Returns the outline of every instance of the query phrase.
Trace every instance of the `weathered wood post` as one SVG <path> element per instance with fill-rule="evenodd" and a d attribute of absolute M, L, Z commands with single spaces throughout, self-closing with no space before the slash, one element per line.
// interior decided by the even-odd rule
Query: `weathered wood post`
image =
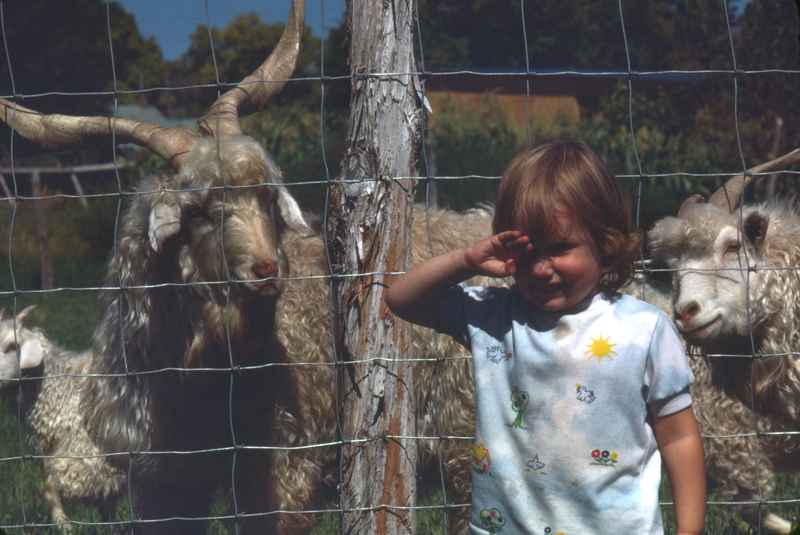
<path fill-rule="evenodd" d="M 343 156 L 342 178 L 331 187 L 328 244 L 334 275 L 333 297 L 338 359 L 338 385 L 343 441 L 342 534 L 393 534 L 414 532 L 415 510 L 405 508 L 416 504 L 416 445 L 412 437 L 415 429 L 412 408 L 412 377 L 409 362 L 402 360 L 410 343 L 408 326 L 392 315 L 383 303 L 383 292 L 396 276 L 383 274 L 407 270 L 410 254 L 410 218 L 421 148 L 422 111 L 413 50 L 413 0 L 382 2 L 353 0 L 349 7 L 351 35 L 350 62 L 352 73 L 350 128 Z"/>

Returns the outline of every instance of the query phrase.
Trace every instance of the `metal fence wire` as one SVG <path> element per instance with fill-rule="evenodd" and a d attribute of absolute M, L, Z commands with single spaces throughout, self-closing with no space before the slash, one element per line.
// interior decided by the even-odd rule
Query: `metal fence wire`
<path fill-rule="evenodd" d="M 207 522 L 202 529 L 210 533 L 237 533 L 255 519 L 264 518 L 313 516 L 311 522 L 304 520 L 298 523 L 316 534 L 341 532 L 340 517 L 348 507 L 342 493 L 341 479 L 346 469 L 341 463 L 340 448 L 345 444 L 400 438 L 414 438 L 435 454 L 434 466 L 420 474 L 420 496 L 406 504 L 376 504 L 365 513 L 388 509 L 417 508 L 417 534 L 446 533 L 454 510 L 468 511 L 469 503 L 452 496 L 450 482 L 453 472 L 446 464 L 447 456 L 473 452 L 474 436 L 452 432 L 453 428 L 445 419 L 453 412 L 445 407 L 454 401 L 441 391 L 443 382 L 453 380 L 454 368 L 469 377 L 471 365 L 467 352 L 452 352 L 452 341 L 440 335 L 421 334 L 428 348 L 424 354 L 410 354 L 409 358 L 419 370 L 425 367 L 432 382 L 416 388 L 429 388 L 430 407 L 414 407 L 417 412 L 425 411 L 431 424 L 429 435 L 419 429 L 414 437 L 375 436 L 345 437 L 341 434 L 341 407 L 337 401 L 339 394 L 336 381 L 322 382 L 334 378 L 337 358 L 331 327 L 337 324 L 336 312 L 330 298 L 332 281 L 328 274 L 334 272 L 331 260 L 325 253 L 324 240 L 332 238 L 325 235 L 324 225 L 325 213 L 318 235 L 312 239 L 314 246 L 288 239 L 287 252 L 298 251 L 318 255 L 313 258 L 288 258 L 294 271 L 279 278 L 284 291 L 298 298 L 297 310 L 306 310 L 309 317 L 282 319 L 290 322 L 305 323 L 299 335 L 280 335 L 289 353 L 294 348 L 318 344 L 315 356 L 305 360 L 295 356 L 283 357 L 279 351 L 259 360 L 241 361 L 241 354 L 247 352 L 236 338 L 238 326 L 230 300 L 239 299 L 246 284 L 276 279 L 273 272 L 266 273 L 262 280 L 253 281 L 229 271 L 226 259 L 228 232 L 224 227 L 231 224 L 225 213 L 233 199 L 253 186 L 225 183 L 224 171 L 222 186 L 215 186 L 222 197 L 222 213 L 213 215 L 220 223 L 219 240 L 223 251 L 216 271 L 219 275 L 214 281 L 200 274 L 193 280 L 137 286 L 107 284 L 62 285 L 44 289 L 28 289 L 30 282 L 18 279 L 20 249 L 15 243 L 15 233 L 22 224 L 27 206 L 34 204 L 40 211 L 44 205 L 48 211 L 39 213 L 39 228 L 46 232 L 52 211 L 62 210 L 68 203 L 115 199 L 114 234 L 110 266 L 119 265 L 121 243 L 118 239 L 125 234 L 125 209 L 136 199 L 151 193 L 128 188 L 123 177 L 127 163 L 118 162 L 115 152 L 112 169 L 117 183 L 117 191 L 109 193 L 85 193 L 80 190 L 66 192 L 40 186 L 28 193 L 28 179 L 36 173 L 35 166 L 21 164 L 15 154 L 15 140 L 20 139 L 13 129 L 8 142 L 8 164 L 3 167 L 2 173 L 5 201 L 0 209 L 7 228 L 8 269 L 10 284 L 0 288 L 0 300 L 8 305 L 8 313 L 16 318 L 28 304 L 41 300 L 69 299 L 79 294 L 95 296 L 105 292 L 119 296 L 119 321 L 137 307 L 147 308 L 151 303 L 135 303 L 131 296 L 144 295 L 150 290 L 173 288 L 177 294 L 185 288 L 191 293 L 210 296 L 224 295 L 227 301 L 218 304 L 224 315 L 219 319 L 227 337 L 219 343 L 227 352 L 228 365 L 220 366 L 199 365 L 185 368 L 153 360 L 151 368 L 142 370 L 126 361 L 127 355 L 121 355 L 126 372 L 102 374 L 86 371 L 59 370 L 43 380 L 40 374 L 27 375 L 17 368 L 15 378 L 0 377 L 7 401 L 3 409 L 9 418 L 0 422 L 14 421 L 14 433 L 1 435 L 4 441 L 13 442 L 12 453 L 0 457 L 0 473 L 4 479 L 1 486 L 6 489 L 0 509 L 0 533 L 54 533 L 64 519 L 52 518 L 46 497 L 52 495 L 56 482 L 44 478 L 58 464 L 77 459 L 87 460 L 87 466 L 107 457 L 122 459 L 115 464 L 124 473 L 120 476 L 124 480 L 110 518 L 104 518 L 92 504 L 102 497 L 102 490 L 93 496 L 79 496 L 76 504 L 67 499 L 66 516 L 77 533 L 109 533 L 149 527 L 170 520 L 175 533 L 182 532 L 187 515 Z M 122 385 L 118 405 L 132 423 L 147 427 L 152 422 L 138 422 L 144 415 L 136 413 L 142 401 L 135 396 L 144 395 L 132 385 L 138 381 L 147 381 L 151 388 L 168 388 L 186 381 L 207 381 L 216 385 L 224 384 L 221 411 L 227 419 L 228 442 L 221 446 L 212 441 L 199 443 L 188 449 L 180 442 L 175 448 L 165 447 L 149 450 L 140 446 L 145 443 L 131 430 L 124 439 L 126 445 L 121 451 L 107 452 L 97 450 L 45 456 L 36 449 L 42 447 L 41 438 L 30 440 L 31 424 L 24 409 L 26 396 L 33 390 L 43 391 L 45 382 L 76 378 L 86 380 L 73 396 L 84 396 L 90 382 L 103 380 Z M 703 77 L 727 78 L 734 89 L 733 112 L 738 155 L 741 160 L 741 168 L 724 170 L 729 177 L 747 169 L 748 151 L 743 142 L 739 124 L 740 88 L 744 78 L 767 78 L 771 76 L 793 76 L 795 92 L 800 71 L 780 69 L 743 70 L 738 67 L 729 4 L 723 1 L 717 2 L 727 21 L 726 39 L 730 42 L 730 69 L 710 68 L 638 71 L 632 63 L 628 34 L 630 29 L 625 20 L 625 0 L 619 0 L 618 9 L 605 15 L 619 21 L 619 38 L 623 42 L 628 65 L 623 70 L 537 69 L 532 58 L 528 57 L 530 35 L 525 23 L 505 31 L 522 33 L 526 64 L 520 69 L 497 68 L 489 64 L 486 69 L 426 68 L 425 56 L 430 36 L 426 36 L 417 20 L 419 73 L 423 100 L 427 100 L 431 86 L 442 87 L 447 80 L 458 79 L 482 87 L 492 86 L 498 78 L 524 87 L 524 127 L 527 144 L 535 141 L 540 132 L 536 127 L 538 118 L 530 107 L 536 97 L 531 86 L 543 80 L 597 83 L 610 80 L 627 85 L 627 122 L 613 125 L 606 138 L 591 140 L 601 147 L 619 144 L 621 136 L 631 149 L 627 169 L 612 169 L 637 195 L 633 198 L 637 225 L 642 223 L 641 218 L 648 202 L 659 202 L 645 197 L 643 190 L 649 184 L 679 179 L 698 186 L 713 174 L 687 169 L 651 170 L 642 155 L 644 145 L 638 137 L 642 131 L 636 106 L 638 84 L 649 80 L 655 83 L 666 78 L 693 80 Z M 773 515 L 777 514 L 797 525 L 800 490 L 796 473 L 789 469 L 780 471 L 780 460 L 796 467 L 800 446 L 797 406 L 795 401 L 794 428 L 774 423 L 787 421 L 765 413 L 764 407 L 753 397 L 748 405 L 741 405 L 749 414 L 749 424 L 739 432 L 727 434 L 704 434 L 704 439 L 716 441 L 716 455 L 722 460 L 725 449 L 750 448 L 738 457 L 754 455 L 740 466 L 716 466 L 710 474 L 709 511 L 707 533 L 767 533 L 770 526 L 775 526 Z M 223 457 L 230 465 L 219 486 L 202 490 L 211 505 L 200 513 L 179 511 L 174 518 L 140 519 L 135 500 L 152 500 L 168 497 L 169 488 L 153 499 L 146 495 L 153 487 L 136 488 L 134 471 L 142 459 L 163 457 L 175 460 L 153 466 L 183 465 L 185 458 L 213 459 Z M 322 464 L 314 484 L 316 488 L 305 490 L 316 499 L 305 501 L 306 510 L 300 511 L 290 505 L 256 511 L 248 507 L 260 501 L 242 493 L 244 488 L 257 488 L 270 495 L 283 492 L 275 489 L 291 488 L 294 482 L 279 481 L 281 472 L 268 472 L 277 479 L 252 487 L 239 485 L 254 475 L 243 470 L 249 460 L 263 455 L 276 465 L 285 462 L 288 467 L 296 459 Z M 320 178 L 287 177 L 286 189 L 297 197 L 307 188 L 326 191 L 324 210 L 327 210 L 327 194 L 331 185 L 342 179 L 335 176 L 338 154 L 326 154 L 330 133 L 326 112 L 331 84 L 347 82 L 350 76 L 329 76 L 323 58 L 317 76 L 289 79 L 287 84 L 317 83 L 320 91 L 319 114 Z M 418 203 L 415 207 L 415 220 L 429 225 L 443 209 L 436 206 L 436 187 L 446 184 L 458 184 L 461 188 L 475 181 L 490 183 L 492 190 L 500 175 L 479 172 L 451 175 L 437 171 L 436 143 L 430 141 L 421 155 Z M 294 435 L 277 439 L 267 436 L 249 443 L 242 441 L 242 430 L 248 427 L 239 419 L 243 413 L 237 404 L 249 398 L 239 392 L 252 386 L 240 377 L 270 378 L 268 384 L 281 393 L 255 398 L 275 403 L 275 408 L 253 410 L 253 415 L 266 414 Z M 114 92 L 67 93 L 56 90 L 33 94 L 18 94 L 15 88 L 15 66 L 8 55 L 6 59 L 11 77 L 12 93 L 1 97 L 20 104 L 36 103 L 38 97 L 57 95 L 76 98 L 102 96 L 113 99 L 112 119 L 118 117 L 120 96 L 124 94 L 158 94 L 205 88 L 216 88 L 218 99 L 239 80 L 221 80 L 216 55 L 213 59 L 216 83 L 178 87 L 148 87 L 130 91 L 117 91 L 117 76 L 114 70 Z M 796 384 L 800 367 L 796 332 L 785 334 L 791 338 L 791 351 L 768 353 L 758 346 L 758 319 L 750 318 L 747 337 L 750 346 L 735 354 L 701 355 L 699 349 L 690 347 L 690 351 L 699 361 L 706 358 L 744 359 L 748 365 L 736 369 L 749 370 L 751 377 L 759 359 L 778 359 L 789 356 L 794 361 L 794 371 L 785 371 Z M 715 486 L 715 477 L 725 470 L 750 471 L 741 478 L 752 480 L 752 495 L 743 491 L 730 497 Z M 637 273 L 637 282 L 646 283 L 673 276 L 674 270 L 653 263 L 644 249 Z M 798 277 L 798 266 L 774 267 L 759 265 L 746 257 L 741 269 L 745 283 L 749 285 L 749 274 L 756 270 L 780 272 L 781 277 Z M 190 425 L 181 420 L 187 413 L 176 413 L 165 425 L 194 429 L 219 415 L 195 414 L 197 422 Z M 17 327 L 2 349 L 5 353 L 21 354 L 17 341 L 22 345 L 21 325 Z M 662 508 L 667 526 L 675 526 L 669 494 L 665 492 L 662 497 Z M 114 66 L 113 54 L 115 21 L 107 8 L 108 49 Z M 430 232 L 436 231 L 428 226 L 422 246 L 425 255 L 438 254 Z M 66 412 L 52 414 L 52 419 L 59 419 L 77 403 L 74 399 L 54 401 Z M 742 510 L 749 510 L 757 524 L 748 527 L 739 520 Z M 519 0 L 518 9 L 523 15 L 536 7 L 533 0 Z M 185 314 L 195 314 L 198 322 L 205 324 L 213 320 L 195 310 L 186 310 Z M 4 3 L 0 2 L 0 17 L 4 37 L 11 22 L 2 18 Z M 651 286 L 642 283 L 639 296 L 649 301 Z M 308 413 L 295 421 L 290 413 L 299 406 Z M 319 4 L 311 3 L 306 9 L 321 9 L 324 22 L 325 0 L 320 0 Z M 216 24 L 208 15 L 208 0 L 193 0 L 205 5 L 208 28 Z M 326 57 L 326 47 L 333 46 L 322 36 L 320 58 Z M 315 377 L 320 383 L 301 385 L 298 378 Z M 392 274 L 350 273 L 339 277 L 361 277 Z M 68 171 L 78 188 L 81 169 Z M 193 190 L 172 190 L 167 188 L 167 192 L 191 196 Z M 170 334 L 170 329 L 154 324 L 155 332 Z M 213 55 L 215 51 L 212 32 L 208 31 L 209 45 Z M 197 472 L 203 461 L 185 463 Z M 177 478 L 196 478 L 198 473 L 173 475 Z M 160 317 L 168 325 L 178 318 Z M 295 399 L 291 396 L 319 396 L 312 399 Z M 386 77 L 396 73 L 372 73 L 373 76 Z M 798 117 L 785 117 L 784 121 L 797 123 Z M 796 178 L 797 171 L 788 171 L 791 182 Z M 462 475 L 467 481 L 471 476 L 471 467 Z M 125 336 L 123 325 L 119 325 L 117 335 Z M 786 299 L 797 300 L 800 296 L 787 294 Z M 655 287 L 668 292 L 665 286 L 655 282 Z M 432 133 L 423 131 L 423 138 L 431 139 Z M 260 503 L 277 504 L 279 500 L 265 500 Z M 487 101 L 479 101 L 472 106 L 485 106 Z M 581 9 L 581 2 L 574 2 L 574 9 Z M 197 219 L 193 225 L 210 224 Z M 274 328 L 289 330 L 285 323 Z M 174 345 L 168 340 L 163 340 L 164 347 Z M 473 386 L 467 381 L 461 387 L 468 389 Z M 728 151 L 731 147 L 716 147 L 720 151 Z M 59 318 L 50 317 L 48 321 L 59 322 Z M 748 285 L 745 295 L 753 295 Z M 41 326 L 46 331 L 52 327 L 46 324 Z M 790 452 L 781 457 L 780 449 Z M 171 407 L 158 407 L 167 412 Z M 221 161 L 223 157 L 219 152 L 216 157 Z M 487 153 L 495 149 L 486 146 Z M 184 211 L 183 217 L 193 217 Z M 391 177 L 401 179 L 419 177 Z M 92 342 L 85 340 L 85 348 Z M 296 492 L 303 485 L 295 485 Z M 756 391 L 754 383 L 749 390 Z"/>

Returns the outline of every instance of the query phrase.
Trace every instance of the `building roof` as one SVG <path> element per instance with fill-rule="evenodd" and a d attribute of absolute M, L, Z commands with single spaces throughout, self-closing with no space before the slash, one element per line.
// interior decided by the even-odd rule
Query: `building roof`
<path fill-rule="evenodd" d="M 116 105 L 116 116 L 120 118 L 135 120 L 167 127 L 187 127 L 196 131 L 198 128 L 196 120 L 191 118 L 171 120 L 166 118 L 155 106 L 143 106 L 139 104 L 133 104 L 129 105 L 123 104 Z M 112 116 L 114 112 L 113 108 L 109 112 Z"/>
<path fill-rule="evenodd" d="M 680 71 L 654 72 L 603 71 L 584 69 L 536 69 L 529 72 L 523 69 L 505 68 L 507 69 L 471 69 L 467 70 L 447 69 L 432 69 L 425 73 L 426 91 L 447 91 L 481 93 L 489 91 L 514 94 L 561 95 L 572 95 L 578 97 L 595 97 L 609 92 L 617 82 L 631 79 L 634 85 L 645 84 L 691 84 L 704 82 L 707 78 L 704 73 Z"/>

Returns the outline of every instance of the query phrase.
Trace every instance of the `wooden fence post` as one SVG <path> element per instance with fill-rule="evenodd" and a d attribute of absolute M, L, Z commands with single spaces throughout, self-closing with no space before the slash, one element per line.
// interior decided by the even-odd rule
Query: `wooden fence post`
<path fill-rule="evenodd" d="M 350 63 L 352 71 L 351 110 L 350 126 L 343 157 L 342 178 L 331 187 L 328 245 L 333 267 L 334 332 L 338 349 L 338 378 L 343 440 L 342 508 L 342 534 L 412 534 L 415 530 L 415 510 L 408 507 L 416 504 L 416 442 L 412 400 L 413 382 L 410 363 L 403 360 L 410 343 L 409 326 L 392 315 L 383 302 L 384 291 L 395 277 L 383 273 L 403 271 L 408 267 L 411 241 L 410 220 L 421 148 L 422 111 L 413 50 L 413 0 L 382 2 L 354 0 L 349 5 L 351 36 Z"/>

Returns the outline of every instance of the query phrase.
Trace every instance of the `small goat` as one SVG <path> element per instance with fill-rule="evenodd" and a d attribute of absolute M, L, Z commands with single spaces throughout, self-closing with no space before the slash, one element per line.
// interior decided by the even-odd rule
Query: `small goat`
<path fill-rule="evenodd" d="M 2 118 L 20 134 L 47 148 L 73 147 L 100 140 L 137 143 L 162 157 L 168 164 L 143 181 L 122 218 L 116 247 L 107 268 L 100 321 L 94 333 L 91 372 L 98 376 L 87 385 L 87 430 L 105 452 L 130 454 L 110 456 L 130 473 L 141 530 L 147 533 L 204 533 L 212 495 L 220 485 L 230 488 L 241 527 L 249 533 L 288 533 L 306 530 L 311 519 L 299 513 L 319 494 L 321 469 L 303 448 L 280 450 L 305 444 L 304 406 L 316 403 L 317 392 L 301 390 L 306 383 L 287 362 L 286 352 L 274 335 L 275 304 L 288 271 L 281 241 L 285 229 L 304 235 L 313 233 L 284 185 L 278 167 L 254 140 L 242 135 L 238 115 L 260 110 L 293 73 L 304 25 L 304 0 L 293 0 L 287 25 L 280 42 L 261 67 L 218 100 L 198 123 L 206 137 L 186 129 L 170 129 L 131 120 L 43 115 L 0 100 Z"/>
<path fill-rule="evenodd" d="M 91 359 L 90 351 L 77 354 L 61 349 L 49 341 L 40 330 L 24 328 L 22 323 L 35 305 L 24 308 L 15 318 L 3 320 L 3 311 L 0 311 L 0 388 L 15 388 L 21 376 L 25 377 L 21 384 L 20 409 L 27 431 L 27 441 L 30 454 L 43 457 L 45 480 L 43 492 L 51 510 L 52 522 L 61 524 L 65 532 L 70 529 L 64 503 L 88 502 L 97 505 L 103 522 L 112 521 L 116 500 L 125 487 L 127 479 L 124 472 L 110 463 L 89 436 L 84 425 L 85 404 L 81 396 L 82 390 L 90 379 L 86 377 Z"/>
<path fill-rule="evenodd" d="M 672 279 L 675 321 L 691 352 L 710 356 L 710 381 L 742 406 L 733 409 L 734 401 L 709 406 L 716 418 L 729 418 L 753 432 L 753 421 L 758 421 L 758 431 L 797 431 L 800 427 L 800 276 L 800 216 L 792 203 L 785 201 L 736 208 L 743 188 L 759 173 L 781 169 L 800 159 L 800 149 L 748 171 L 747 176 L 734 177 L 705 203 L 696 195 L 686 200 L 677 216 L 659 220 L 648 234 L 650 248 L 655 258 L 675 270 Z M 773 485 L 772 463 L 796 470 L 800 462 L 800 440 L 782 435 L 767 435 L 759 439 L 759 472 L 742 473 L 742 468 L 754 469 L 754 461 L 737 465 L 736 460 L 755 453 L 755 439 L 738 439 L 725 445 L 730 450 L 728 466 L 717 465 L 717 469 L 740 473 L 731 477 L 737 484 L 722 488 L 727 493 L 743 500 L 756 500 L 771 493 Z M 740 508 L 747 521 L 771 531 L 789 534 L 791 523 L 755 504 Z M 755 417 L 747 407 L 754 407 Z"/>

